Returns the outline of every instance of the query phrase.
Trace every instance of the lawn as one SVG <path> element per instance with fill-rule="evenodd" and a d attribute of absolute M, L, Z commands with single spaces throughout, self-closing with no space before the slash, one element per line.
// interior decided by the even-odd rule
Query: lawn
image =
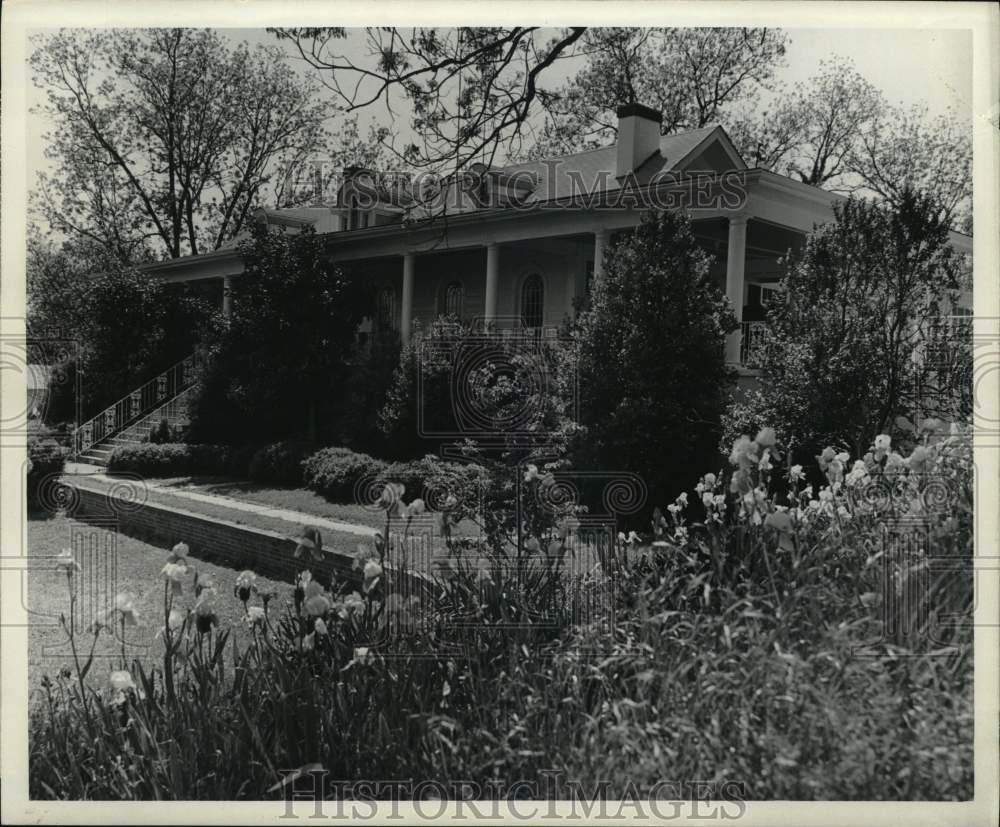
<path fill-rule="evenodd" d="M 356 503 L 332 503 L 321 496 L 305 488 L 289 488 L 272 486 L 220 477 L 175 477 L 151 481 L 160 486 L 228 497 L 273 508 L 286 509 L 338 521 L 379 529 L 384 527 L 384 513 Z"/>
<path fill-rule="evenodd" d="M 78 601 L 75 622 L 78 628 L 89 626 L 95 616 L 114 606 L 115 595 L 126 590 L 134 596 L 140 624 L 125 628 L 126 656 L 139 658 L 145 663 L 155 663 L 164 651 L 157 634 L 164 624 L 163 600 L 164 595 L 161 571 L 171 552 L 125 536 L 93 527 L 61 516 L 48 519 L 34 518 L 28 520 L 28 609 L 31 613 L 29 636 L 29 685 L 35 702 L 43 674 L 53 677 L 73 662 L 66 634 L 59 624 L 60 613 L 71 614 L 66 574 L 53 570 L 51 560 L 70 545 L 89 550 L 77 557 L 83 569 L 75 578 Z M 237 644 L 241 646 L 249 640 L 249 633 L 242 622 L 243 605 L 231 594 L 237 571 L 193 558 L 188 563 L 201 577 L 211 577 L 219 593 L 215 604 L 221 628 L 231 627 Z M 113 636 L 104 631 L 98 639 L 94 665 L 87 679 L 95 686 L 103 685 L 112 671 L 120 668 L 121 642 L 120 629 Z M 291 585 L 259 576 L 258 587 L 278 592 L 278 611 L 292 596 Z M 192 608 L 195 599 L 189 578 L 184 585 L 184 593 L 176 599 L 175 608 Z M 93 639 L 88 633 L 77 638 L 88 647 Z"/>

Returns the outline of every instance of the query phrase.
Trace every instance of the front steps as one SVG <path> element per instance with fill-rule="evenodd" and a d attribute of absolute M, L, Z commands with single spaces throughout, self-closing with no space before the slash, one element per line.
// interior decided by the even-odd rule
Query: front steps
<path fill-rule="evenodd" d="M 93 445 L 79 455 L 76 460 L 106 468 L 111 455 L 116 448 L 142 444 L 147 441 L 151 431 L 158 426 L 165 418 L 172 427 L 186 427 L 189 423 L 188 404 L 194 385 L 182 391 L 176 396 L 127 427 L 117 432 L 112 436 Z"/>

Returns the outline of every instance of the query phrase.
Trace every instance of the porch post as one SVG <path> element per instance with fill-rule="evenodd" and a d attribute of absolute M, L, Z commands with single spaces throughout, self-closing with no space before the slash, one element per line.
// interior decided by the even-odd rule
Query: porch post
<path fill-rule="evenodd" d="M 489 243 L 487 247 L 485 298 L 485 309 L 484 313 L 487 329 L 491 328 L 496 323 L 499 285 L 499 249 L 497 243 Z"/>
<path fill-rule="evenodd" d="M 400 330 L 402 343 L 405 345 L 409 343 L 412 325 L 412 310 L 414 283 L 415 256 L 412 252 L 403 255 L 403 276 L 402 285 Z"/>
<path fill-rule="evenodd" d="M 595 281 L 603 275 L 604 269 L 604 259 L 605 253 L 610 241 L 610 231 L 606 229 L 600 229 L 594 233 L 594 262 L 593 277 Z"/>
<path fill-rule="evenodd" d="M 223 288 L 222 311 L 224 318 L 230 318 L 232 310 L 231 285 L 231 277 L 226 275 L 223 279 Z"/>
<path fill-rule="evenodd" d="M 729 219 L 726 280 L 726 293 L 740 327 L 726 338 L 726 363 L 739 364 L 742 335 L 742 312 L 744 296 L 744 283 L 746 248 L 747 217 L 740 215 Z"/>

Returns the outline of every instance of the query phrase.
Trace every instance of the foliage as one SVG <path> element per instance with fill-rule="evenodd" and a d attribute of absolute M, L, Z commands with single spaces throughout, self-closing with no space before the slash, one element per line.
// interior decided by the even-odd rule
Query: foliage
<path fill-rule="evenodd" d="M 54 495 L 54 490 L 65 466 L 67 452 L 65 448 L 30 437 L 27 444 L 26 501 L 28 512 L 54 508 L 57 499 Z"/>
<path fill-rule="evenodd" d="M 531 150 L 532 157 L 548 157 L 599 147 L 613 141 L 617 132 L 616 109 L 625 103 L 640 103 L 651 107 L 663 114 L 662 131 L 666 134 L 713 125 L 737 105 L 756 107 L 760 90 L 770 87 L 775 69 L 782 65 L 787 37 L 781 30 L 758 28 L 589 28 L 583 38 L 587 64 L 560 89 L 545 94 L 546 122 L 538 142 Z"/>
<path fill-rule="evenodd" d="M 731 136 L 749 166 L 767 168 L 810 184 L 845 192 L 859 192 L 879 198 L 892 207 L 899 207 L 905 190 L 912 189 L 937 198 L 942 215 L 952 226 L 960 227 L 971 210 L 971 129 L 951 111 L 932 118 L 926 106 L 894 106 L 846 60 L 822 62 L 818 75 L 781 92 L 769 106 L 744 106 L 727 124 Z"/>
<path fill-rule="evenodd" d="M 881 93 L 857 71 L 849 61 L 822 61 L 818 74 L 779 95 L 771 109 L 761 108 L 755 113 L 748 112 L 734 122 L 733 136 L 750 167 L 761 166 L 816 186 L 838 185 L 852 169 L 850 163 L 863 131 L 869 127 L 885 106 Z"/>
<path fill-rule="evenodd" d="M 232 450 L 227 446 L 177 443 L 155 444 L 150 442 L 135 445 L 121 446 L 114 449 L 109 458 L 107 468 L 110 473 L 127 472 L 149 477 L 166 477 L 188 475 L 223 475 L 227 473 Z"/>
<path fill-rule="evenodd" d="M 79 365 L 72 358 L 61 365 L 57 376 L 72 379 L 61 384 L 54 416 L 75 420 L 75 390 L 79 386 L 82 417 L 88 418 L 191 353 L 212 315 L 210 301 L 198 288 L 186 285 L 164 285 L 133 267 L 121 266 L 103 256 L 93 256 L 78 244 L 68 243 L 58 247 L 35 238 L 29 242 L 27 276 L 29 316 L 28 337 L 65 339 L 73 341 Z"/>
<path fill-rule="evenodd" d="M 303 460 L 302 465 L 303 479 L 308 488 L 335 502 L 354 502 L 358 496 L 358 490 L 366 481 L 373 483 L 377 475 L 384 471 L 386 464 L 365 454 L 359 453 L 340 447 L 328 447 L 320 450 Z"/>
<path fill-rule="evenodd" d="M 726 385 L 730 377 L 724 361 L 724 335 L 735 328 L 735 320 L 723 296 L 708 274 L 708 259 L 698 246 L 687 219 L 669 211 L 647 215 L 636 232 L 613 245 L 606 258 L 604 273 L 594 286 L 591 308 L 581 315 L 575 335 L 579 348 L 580 421 L 586 432 L 573 453 L 575 467 L 607 471 L 626 470 L 639 474 L 654 495 L 678 488 L 694 466 L 712 461 Z"/>
<path fill-rule="evenodd" d="M 364 55 L 356 56 L 344 51 L 342 42 L 349 30 L 338 27 L 317 28 L 281 28 L 269 30 L 292 47 L 346 112 L 356 112 L 381 100 L 406 103 L 412 131 L 421 138 L 397 149 L 386 132 L 379 137 L 385 147 L 413 169 L 460 174 L 481 160 L 491 165 L 499 150 L 519 150 L 527 122 L 540 96 L 542 75 L 560 58 L 570 56 L 585 31 L 582 27 L 557 29 L 554 35 L 542 27 L 366 28 L 363 35 L 369 46 Z"/>
<path fill-rule="evenodd" d="M 302 462 L 312 453 L 313 446 L 306 442 L 284 441 L 265 446 L 254 453 L 249 465 L 249 477 L 253 482 L 295 486 L 301 486 L 303 482 Z"/>
<path fill-rule="evenodd" d="M 855 198 L 835 207 L 835 221 L 814 230 L 801 254 L 787 263 L 780 297 L 768 308 L 768 341 L 757 357 L 762 387 L 731 406 L 726 418 L 726 440 L 768 422 L 781 422 L 780 435 L 803 456 L 811 456 L 827 444 L 849 447 L 857 453 L 866 434 L 883 431 L 900 440 L 923 417 L 940 416 L 949 419 L 968 415 L 966 394 L 971 354 L 942 322 L 968 277 L 967 266 L 949 245 L 949 227 L 933 200 L 908 191 L 896 211 Z"/>
<path fill-rule="evenodd" d="M 380 426 L 377 413 L 386 405 L 396 370 L 400 364 L 402 351 L 399 336 L 395 332 L 381 331 L 363 351 L 354 355 L 348 369 L 348 377 L 341 391 L 343 402 L 337 418 L 337 442 L 356 451 L 375 453 L 383 457 L 398 456 L 407 449 L 410 441 L 408 435 L 386 435 Z"/>
<path fill-rule="evenodd" d="M 433 455 L 428 455 L 418 460 L 391 463 L 378 475 L 377 482 L 383 485 L 394 482 L 404 486 L 403 494 L 412 498 L 419 498 L 428 503 L 442 502 L 449 494 L 464 502 L 476 503 L 482 482 L 486 477 L 486 470 L 477 464 L 447 461 Z"/>
<path fill-rule="evenodd" d="M 345 402 L 343 390 L 355 345 L 355 330 L 372 305 L 370 291 L 355 277 L 329 262 L 322 239 L 309 227 L 295 234 L 269 232 L 264 225 L 255 225 L 251 239 L 240 248 L 246 266 L 240 278 L 233 281 L 231 318 L 222 321 L 211 347 L 212 358 L 193 408 L 191 431 L 194 439 L 235 444 L 272 441 L 304 434 L 314 440 L 336 437 L 335 424 Z"/>
<path fill-rule="evenodd" d="M 646 797 L 662 779 L 724 778 L 747 784 L 740 797 L 802 799 L 961 800 L 972 793 L 972 642 L 970 626 L 936 627 L 931 647 L 927 628 L 908 615 L 894 633 L 873 610 L 912 611 L 915 604 L 895 599 L 935 556 L 971 563 L 973 487 L 970 437 L 958 429 L 944 438 L 928 434 L 906 458 L 881 434 L 859 460 L 827 450 L 817 459 L 826 483 L 814 494 L 798 466 L 781 470 L 773 429 L 734 443 L 730 481 L 711 473 L 653 518 L 650 543 L 623 537 L 593 577 L 605 614 L 573 624 L 572 598 L 587 586 L 552 576 L 570 562 L 579 526 L 570 518 L 555 523 L 536 508 L 550 475 L 529 468 L 525 473 L 524 538 L 497 556 L 487 541 L 480 562 L 447 529 L 456 517 L 449 499 L 435 516 L 449 543 L 433 589 L 407 596 L 393 562 L 406 543 L 399 535 L 375 537 L 375 549 L 360 547 L 351 581 L 320 582 L 305 566 L 287 597 L 262 589 L 252 571 L 241 572 L 231 585 L 253 639 L 242 649 L 218 622 L 218 606 L 230 584 L 207 584 L 180 543 L 163 571 L 162 648 L 155 660 L 114 663 L 105 689 L 85 681 L 95 663 L 81 644 L 136 620 L 128 594 L 90 629 L 73 626 L 77 564 L 70 552 L 58 561 L 70 586 L 71 667 L 43 684 L 43 702 L 31 714 L 30 775 L 33 797 L 81 799 L 260 799 L 284 795 L 282 768 L 321 769 L 340 780 L 460 778 L 480 786 L 488 798 L 492 778 L 542 782 L 554 768 L 605 798 Z M 931 577 L 925 597 L 940 612 L 971 610 L 971 571 L 960 567 Z M 389 517 L 409 523 L 426 515 L 422 499 L 404 503 L 396 486 L 387 485 L 379 502 Z M 885 544 L 885 531 L 902 532 L 899 545 Z M 323 556 L 315 542 L 301 553 Z M 921 543 L 901 541 L 917 530 Z"/>
<path fill-rule="evenodd" d="M 240 233 L 272 184 L 277 191 L 310 152 L 322 147 L 324 104 L 315 97 L 315 83 L 300 78 L 276 47 L 230 45 L 223 36 L 207 29 L 162 29 L 65 30 L 37 37 L 30 62 L 35 85 L 44 90 L 46 102 L 42 109 L 55 127 L 47 137 L 55 169 L 41 179 L 35 206 L 57 231 L 94 241 L 117 260 L 127 262 L 208 252 Z"/>
<path fill-rule="evenodd" d="M 576 426 L 573 415 L 575 369 L 572 347 L 567 348 L 564 340 L 539 339 L 531 334 L 503 336 L 479 330 L 442 315 L 425 331 L 418 331 L 403 352 L 385 403 L 379 414 L 380 427 L 401 456 L 413 458 L 438 448 L 444 442 L 462 438 L 468 451 L 482 450 L 495 456 L 509 454 L 508 466 L 535 456 L 538 443 L 544 443 L 546 454 L 562 457 Z"/>
<path fill-rule="evenodd" d="M 146 441 L 154 444 L 161 444 L 183 442 L 184 429 L 178 426 L 173 426 L 168 419 L 163 418 L 155 427 L 151 429 L 147 437 Z"/>

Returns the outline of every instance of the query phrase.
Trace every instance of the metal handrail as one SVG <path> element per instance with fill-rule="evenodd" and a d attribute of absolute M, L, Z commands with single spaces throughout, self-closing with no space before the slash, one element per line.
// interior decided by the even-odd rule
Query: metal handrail
<path fill-rule="evenodd" d="M 193 385 L 199 378 L 203 362 L 198 353 L 193 353 L 112 404 L 90 419 L 82 423 L 74 430 L 73 437 L 74 455 L 79 455 L 91 447 L 113 436 L 136 422 Z"/>

